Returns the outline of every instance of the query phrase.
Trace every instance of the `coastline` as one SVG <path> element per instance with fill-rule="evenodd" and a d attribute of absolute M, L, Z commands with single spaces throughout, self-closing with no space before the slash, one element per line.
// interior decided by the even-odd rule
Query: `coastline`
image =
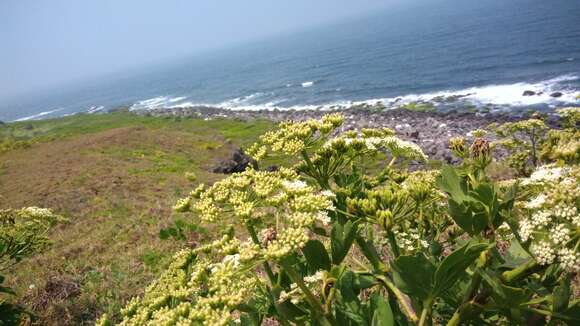
<path fill-rule="evenodd" d="M 398 109 L 382 110 L 372 106 L 362 107 L 358 106 L 339 110 L 257 110 L 253 111 L 224 109 L 212 107 L 198 106 L 199 107 L 154 109 L 148 110 L 135 110 L 130 112 L 137 115 L 180 119 L 188 118 L 208 120 L 221 119 L 232 119 L 244 121 L 251 123 L 252 120 L 263 119 L 275 122 L 287 120 L 293 120 L 297 121 L 318 118 L 325 114 L 332 113 L 342 113 L 346 119 L 340 131 L 363 128 L 384 127 L 394 129 L 401 138 L 415 143 L 420 146 L 430 159 L 444 161 L 448 163 L 455 163 L 456 159 L 448 148 L 448 142 L 450 138 L 458 136 L 470 136 L 470 132 L 476 129 L 486 129 L 490 124 L 514 121 L 530 118 L 531 113 L 516 115 L 505 113 L 488 113 L 448 111 L 444 112 L 436 111 L 415 111 L 407 109 Z M 548 124 L 557 127 L 559 118 L 552 114 L 547 114 L 546 119 Z"/>

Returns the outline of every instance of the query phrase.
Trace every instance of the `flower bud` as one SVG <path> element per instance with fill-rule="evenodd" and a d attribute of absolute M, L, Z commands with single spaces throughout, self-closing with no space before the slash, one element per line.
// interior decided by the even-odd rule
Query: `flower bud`
<path fill-rule="evenodd" d="M 449 146 L 452 151 L 457 155 L 459 156 L 463 156 L 465 152 L 465 138 L 463 137 L 453 137 L 449 139 Z"/>
<path fill-rule="evenodd" d="M 379 210 L 376 212 L 376 216 L 379 223 L 383 228 L 387 229 L 391 227 L 393 222 L 393 214 L 391 210 L 387 209 L 388 210 Z"/>
<path fill-rule="evenodd" d="M 490 142 L 485 139 L 481 138 L 476 138 L 473 143 L 471 147 L 471 153 L 472 157 L 477 158 L 481 158 L 486 157 L 489 155 L 490 151 L 490 147 L 489 143 Z"/>

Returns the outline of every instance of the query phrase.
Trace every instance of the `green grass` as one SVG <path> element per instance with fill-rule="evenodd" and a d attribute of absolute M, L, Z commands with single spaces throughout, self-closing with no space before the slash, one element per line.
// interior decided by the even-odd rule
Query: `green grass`
<path fill-rule="evenodd" d="M 90 324 L 104 312 L 116 317 L 119 310 L 131 297 L 139 294 L 165 268 L 174 252 L 191 241 L 202 239 L 206 230 L 199 228 L 188 232 L 187 241 L 160 240 L 159 230 L 172 226 L 177 219 L 194 219 L 190 216 L 173 215 L 171 208 L 177 198 L 193 189 L 200 182 L 211 183 L 225 176 L 211 173 L 211 167 L 220 160 L 229 157 L 235 148 L 248 146 L 274 125 L 266 120 L 242 121 L 220 119 L 207 121 L 196 119 L 173 119 L 139 116 L 124 112 L 109 114 L 71 116 L 59 119 L 11 123 L 0 126 L 0 153 L 0 197 L 3 207 L 41 206 L 51 208 L 71 221 L 58 226 L 51 234 L 52 248 L 20 263 L 8 273 L 7 283 L 16 289 L 21 302 L 31 308 L 38 317 L 38 324 L 79 325 Z M 78 285 L 79 293 L 63 298 L 57 297 L 45 287 L 51 279 L 58 280 L 57 284 L 73 283 Z M 193 182 L 186 179 L 186 172 L 195 173 L 197 180 Z M 275 164 L 275 159 L 265 164 Z"/>
<path fill-rule="evenodd" d="M 151 117 L 135 115 L 125 112 L 115 112 L 107 114 L 88 115 L 82 114 L 60 118 L 35 121 L 27 121 L 10 123 L 0 126 L 0 139 L 11 139 L 19 141 L 32 140 L 39 142 L 101 132 L 113 129 L 136 126 L 140 126 L 152 129 L 170 129 L 176 131 L 188 132 L 192 130 L 203 133 L 208 130 L 214 130 L 219 132 L 228 139 L 241 145 L 246 145 L 250 143 L 265 130 L 271 127 L 272 123 L 266 120 L 255 120 L 250 123 L 244 123 L 240 121 L 228 119 L 216 119 L 207 121 L 199 119 L 174 119 L 163 117 Z"/>

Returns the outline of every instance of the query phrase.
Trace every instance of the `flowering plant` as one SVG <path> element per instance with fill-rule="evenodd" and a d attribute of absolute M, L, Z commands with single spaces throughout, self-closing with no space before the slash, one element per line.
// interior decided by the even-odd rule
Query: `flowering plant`
<path fill-rule="evenodd" d="M 61 216 L 53 214 L 49 209 L 34 207 L 27 207 L 20 209 L 4 209 L 0 210 L 0 272 L 3 273 L 10 267 L 24 259 L 46 248 L 50 243 L 47 236 L 49 229 L 56 223 L 64 220 Z M 2 286 L 5 277 L 0 274 L 0 325 L 18 325 L 22 316 L 27 313 L 25 308 L 11 302 L 6 296 L 15 294 L 10 288 Z"/>
<path fill-rule="evenodd" d="M 251 169 L 230 176 L 208 187 L 201 185 L 175 205 L 175 210 L 192 216 L 215 233 L 212 241 L 196 248 L 180 251 L 164 274 L 146 289 L 142 297 L 131 300 L 123 310 L 122 325 L 255 325 L 276 321 L 281 324 L 333 325 L 532 324 L 546 320 L 552 324 L 579 321 L 580 302 L 573 295 L 572 280 L 578 271 L 579 259 L 578 192 L 579 170 L 577 166 L 543 167 L 528 178 L 499 183 L 489 179 L 485 171 L 492 160 L 490 144 L 483 131 L 475 131 L 472 144 L 461 138 L 451 139 L 451 149 L 464 162 L 458 167 L 445 166 L 439 171 L 423 170 L 409 172 L 406 167 L 424 162 L 427 157 L 416 144 L 399 139 L 390 128 L 340 132 L 343 117 L 332 113 L 319 120 L 281 123 L 278 129 L 264 135 L 248 152 L 259 160 L 272 154 L 288 157 L 289 166 L 270 172 Z M 106 315 L 98 323 L 110 323 Z"/>

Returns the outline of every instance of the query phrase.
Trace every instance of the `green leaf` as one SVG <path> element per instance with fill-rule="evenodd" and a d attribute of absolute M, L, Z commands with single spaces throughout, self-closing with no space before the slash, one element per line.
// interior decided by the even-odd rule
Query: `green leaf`
<path fill-rule="evenodd" d="M 531 297 L 533 293 L 526 289 L 509 286 L 503 284 L 499 279 L 488 272 L 481 270 L 477 271 L 482 277 L 485 282 L 490 286 L 493 291 L 491 295 L 493 299 L 499 306 L 507 308 L 517 308 L 521 304 L 528 301 Z"/>
<path fill-rule="evenodd" d="M 507 252 L 504 257 L 505 263 L 501 266 L 511 269 L 515 268 L 523 264 L 528 261 L 532 258 L 523 248 L 518 241 L 512 241 L 510 246 Z"/>
<path fill-rule="evenodd" d="M 553 291 L 553 295 L 552 312 L 560 312 L 566 310 L 568 307 L 569 302 L 571 293 L 570 288 L 570 277 L 565 277 L 561 284 L 555 287 Z"/>
<path fill-rule="evenodd" d="M 436 268 L 422 253 L 419 253 L 414 256 L 400 256 L 393 262 L 394 278 L 394 282 L 402 291 L 411 296 L 419 298 L 422 301 L 428 298 L 432 292 L 433 282 L 433 278 L 435 274 Z"/>
<path fill-rule="evenodd" d="M 9 295 L 14 295 L 16 294 L 11 288 L 3 286 L 0 286 L 0 293 L 11 294 Z"/>
<path fill-rule="evenodd" d="M 578 321 L 579 319 L 580 321 L 580 302 L 575 302 L 577 303 L 565 310 L 567 311 L 561 314 L 572 320 Z"/>
<path fill-rule="evenodd" d="M 305 316 L 307 313 L 289 301 L 285 301 L 280 303 L 276 303 L 275 306 L 276 310 L 281 317 L 287 320 L 291 321 L 295 321 L 299 318 Z M 272 293 L 277 299 L 282 289 L 280 286 L 275 286 L 272 290 Z"/>
<path fill-rule="evenodd" d="M 348 221 L 343 225 L 337 222 L 334 223 L 332 228 L 331 235 L 331 243 L 332 259 L 332 263 L 336 265 L 340 264 L 346 256 L 352 245 L 354 240 L 357 233 L 357 227 L 352 221 Z"/>
<path fill-rule="evenodd" d="M 452 166 L 446 165 L 442 167 L 440 176 L 436 180 L 437 185 L 444 191 L 448 193 L 454 201 L 459 202 L 466 200 L 467 187 L 465 183 Z"/>
<path fill-rule="evenodd" d="M 320 241 L 316 240 L 309 240 L 305 246 L 302 250 L 306 258 L 308 265 L 308 269 L 310 273 L 314 273 L 319 270 L 330 270 L 331 266 L 330 259 L 326 250 L 324 246 Z"/>
<path fill-rule="evenodd" d="M 381 266 L 381 259 L 375 247 L 370 240 L 368 241 L 361 236 L 357 236 L 356 241 L 361 250 L 361 251 L 365 257 L 369 260 L 373 266 L 374 269 L 379 269 Z"/>
<path fill-rule="evenodd" d="M 358 291 L 355 285 L 355 275 L 352 271 L 346 270 L 338 280 L 336 286 L 338 290 L 336 301 L 337 309 L 349 319 L 357 325 L 366 325 L 365 314 L 364 310 L 358 297 L 360 291 Z"/>
<path fill-rule="evenodd" d="M 371 297 L 371 306 L 374 312 L 373 312 L 371 324 L 373 326 L 394 326 L 395 324 L 394 320 L 393 313 L 389 304 L 382 296 L 375 292 Z"/>
<path fill-rule="evenodd" d="M 490 248 L 490 245 L 485 243 L 476 243 L 468 242 L 467 244 L 453 252 L 443 260 L 436 270 L 434 278 L 434 288 L 432 293 L 434 298 L 447 289 L 451 288 L 454 284 L 471 264 L 477 259 L 482 252 Z"/>

